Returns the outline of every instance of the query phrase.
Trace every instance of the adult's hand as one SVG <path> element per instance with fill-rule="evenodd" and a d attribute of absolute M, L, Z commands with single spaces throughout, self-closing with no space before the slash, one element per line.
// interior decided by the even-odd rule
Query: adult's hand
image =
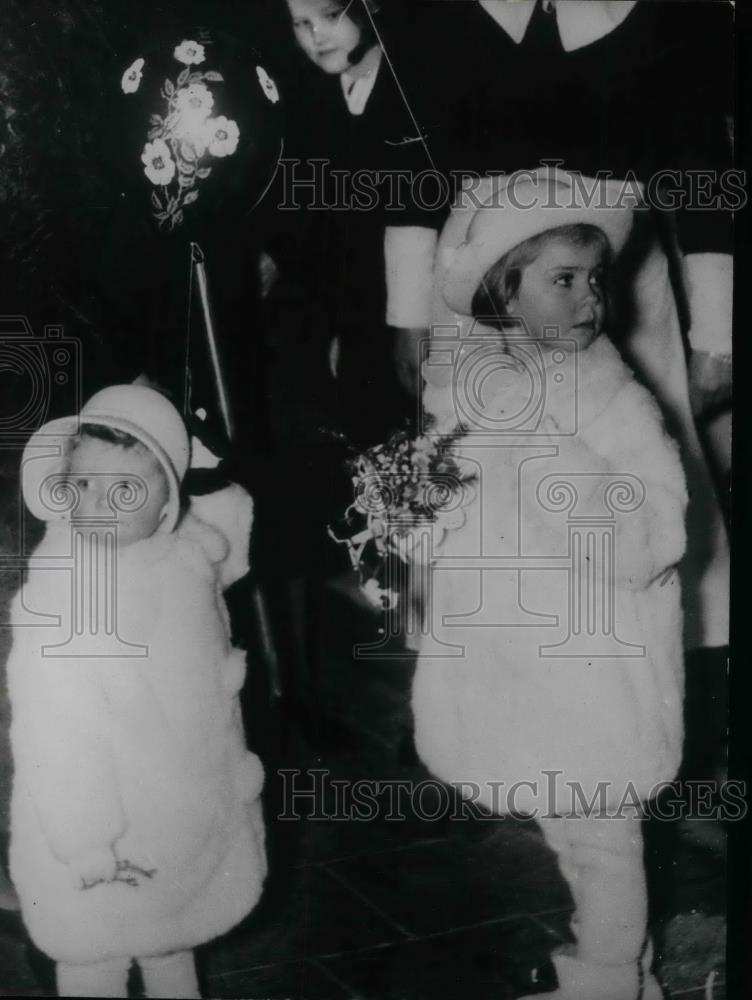
<path fill-rule="evenodd" d="M 422 341 L 430 337 L 430 330 L 420 327 L 393 327 L 394 339 L 393 356 L 398 379 L 404 391 L 412 398 L 417 398 L 420 388 L 421 381 L 420 370 L 420 346 Z"/>

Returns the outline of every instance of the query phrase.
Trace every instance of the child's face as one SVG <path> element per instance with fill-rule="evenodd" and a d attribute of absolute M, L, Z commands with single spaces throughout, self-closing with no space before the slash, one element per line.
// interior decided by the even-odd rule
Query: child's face
<path fill-rule="evenodd" d="M 544 246 L 536 260 L 523 269 L 518 294 L 507 302 L 507 310 L 510 315 L 524 319 L 533 338 L 553 347 L 561 347 L 572 350 L 584 350 L 601 334 L 605 320 L 604 277 L 605 264 L 603 250 L 597 245 L 580 247 L 568 240 L 553 237 Z M 545 327 L 558 329 L 558 338 L 544 338 Z M 574 341 L 573 345 L 557 341 Z"/>
<path fill-rule="evenodd" d="M 350 67 L 349 55 L 361 42 L 361 30 L 346 13 L 343 5 L 332 0 L 287 0 L 296 40 L 308 57 L 327 74 L 341 74 Z"/>
<path fill-rule="evenodd" d="M 79 501 L 71 514 L 74 521 L 88 518 L 105 519 L 116 519 L 118 545 L 125 546 L 153 535 L 158 528 L 169 498 L 169 488 L 164 474 L 156 458 L 144 446 L 128 448 L 84 436 L 73 449 L 66 478 L 75 489 Z"/>

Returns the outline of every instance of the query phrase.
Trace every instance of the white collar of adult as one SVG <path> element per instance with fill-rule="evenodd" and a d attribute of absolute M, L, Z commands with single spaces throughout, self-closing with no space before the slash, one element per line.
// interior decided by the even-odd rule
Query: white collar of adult
<path fill-rule="evenodd" d="M 564 50 L 571 51 L 588 45 L 610 33 L 624 21 L 635 5 L 636 0 L 557 0 L 549 0 L 553 5 Z M 517 44 L 521 42 L 533 13 L 536 0 L 479 0 L 480 4 Z"/>

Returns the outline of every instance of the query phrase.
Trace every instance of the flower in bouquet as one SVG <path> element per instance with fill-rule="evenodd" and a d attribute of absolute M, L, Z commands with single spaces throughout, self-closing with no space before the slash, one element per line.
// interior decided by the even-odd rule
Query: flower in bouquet
<path fill-rule="evenodd" d="M 379 581 L 375 578 L 370 578 L 363 584 L 361 588 L 365 596 L 374 607 L 386 610 L 392 610 L 397 606 L 399 599 L 399 595 L 391 589 L 380 586 Z"/>
<path fill-rule="evenodd" d="M 391 610 L 397 603 L 395 592 L 383 582 L 391 558 L 406 563 L 422 560 L 426 547 L 420 544 L 421 533 L 428 531 L 434 544 L 447 532 L 464 524 L 463 507 L 470 499 L 472 473 L 462 469 L 453 451 L 456 436 L 421 436 L 413 438 L 405 432 L 398 432 L 387 443 L 368 449 L 350 462 L 355 501 L 345 511 L 344 521 L 350 533 L 340 538 L 330 528 L 330 535 L 336 541 L 347 545 L 353 569 L 357 572 L 365 595 L 375 605 Z"/>

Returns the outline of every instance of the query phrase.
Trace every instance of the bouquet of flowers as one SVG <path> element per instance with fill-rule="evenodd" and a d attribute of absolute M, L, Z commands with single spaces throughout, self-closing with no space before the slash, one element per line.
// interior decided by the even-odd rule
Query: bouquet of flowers
<path fill-rule="evenodd" d="M 395 559 L 404 564 L 422 559 L 423 547 L 419 545 L 421 529 L 429 528 L 434 544 L 440 541 L 446 531 L 461 526 L 465 518 L 463 508 L 468 502 L 472 476 L 464 473 L 452 449 L 458 435 L 412 437 L 405 431 L 398 431 L 385 443 L 372 447 L 350 461 L 355 500 L 345 511 L 344 521 L 350 533 L 340 538 L 330 527 L 329 534 L 333 540 L 348 547 L 349 556 L 364 594 L 374 606 L 389 610 L 398 606 L 399 592 L 388 585 L 389 565 Z"/>

